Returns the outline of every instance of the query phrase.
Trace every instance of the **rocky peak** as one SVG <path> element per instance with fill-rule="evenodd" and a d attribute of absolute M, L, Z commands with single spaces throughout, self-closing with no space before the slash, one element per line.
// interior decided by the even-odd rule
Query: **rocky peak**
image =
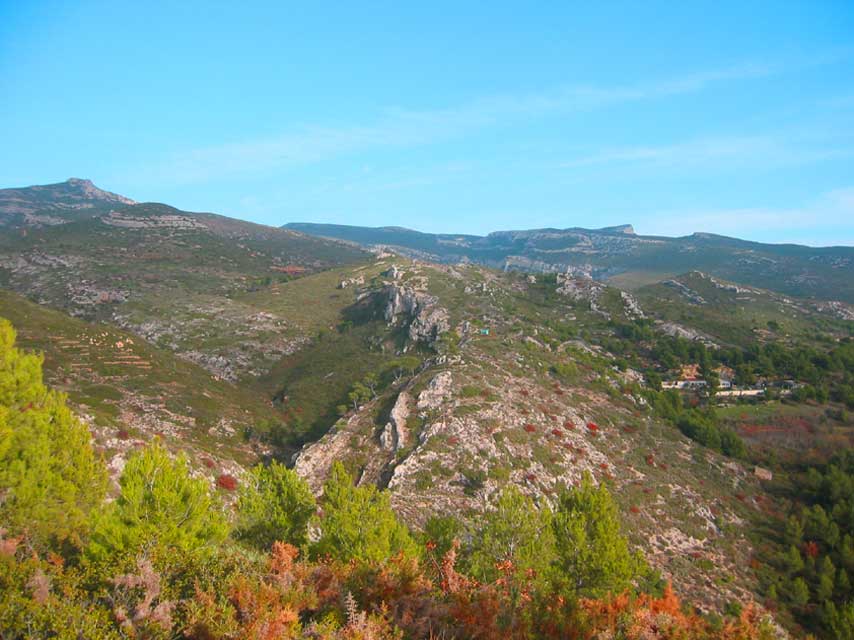
<path fill-rule="evenodd" d="M 86 199 L 96 200 L 126 204 L 135 204 L 137 203 L 133 200 L 118 194 L 100 189 L 89 179 L 72 178 L 67 180 L 64 184 L 68 190 L 76 192 L 75 195 L 79 195 Z"/>
<path fill-rule="evenodd" d="M 82 179 L 73 177 L 66 180 L 66 184 L 71 187 L 79 188 L 84 190 L 91 189 L 97 189 L 92 181 L 88 179 Z"/>
<path fill-rule="evenodd" d="M 601 231 L 605 232 L 620 233 L 628 235 L 636 235 L 633 226 L 630 224 L 625 224 L 602 228 Z"/>

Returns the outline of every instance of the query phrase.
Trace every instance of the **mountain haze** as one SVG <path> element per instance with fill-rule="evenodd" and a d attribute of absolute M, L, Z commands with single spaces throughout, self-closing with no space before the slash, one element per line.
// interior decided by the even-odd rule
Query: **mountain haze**
<path fill-rule="evenodd" d="M 854 302 L 854 247 L 815 248 L 797 245 L 777 245 L 746 241 L 708 233 L 697 233 L 683 237 L 644 236 L 635 234 L 631 225 L 598 229 L 542 229 L 494 232 L 485 236 L 424 233 L 397 227 L 374 228 L 305 223 L 289 223 L 286 228 L 325 237 L 349 241 L 365 246 L 384 246 L 421 259 L 448 263 L 472 262 L 499 269 L 512 269 L 534 272 L 568 272 L 585 274 L 599 280 L 612 280 L 620 286 L 633 288 L 692 270 L 699 270 L 727 279 L 803 297 Z"/>

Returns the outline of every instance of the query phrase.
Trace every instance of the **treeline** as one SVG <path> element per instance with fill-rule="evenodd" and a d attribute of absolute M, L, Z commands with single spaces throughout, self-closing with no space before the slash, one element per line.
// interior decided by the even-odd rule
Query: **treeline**
<path fill-rule="evenodd" d="M 276 463 L 255 467 L 241 483 L 233 508 L 228 508 L 205 479 L 194 476 L 185 457 L 172 457 L 158 442 L 131 455 L 121 474 L 118 495 L 107 501 L 107 472 L 92 450 L 87 430 L 67 409 L 64 397 L 42 385 L 40 357 L 16 350 L 11 325 L 0 322 L 0 638 L 131 638 L 264 639 L 283 638 L 373 640 L 408 638 L 772 638 L 772 629 L 753 607 L 746 607 L 738 617 L 714 622 L 687 612 L 669 588 L 662 590 L 640 557 L 630 552 L 620 531 L 617 510 L 605 486 L 595 487 L 590 477 L 561 493 L 551 509 L 509 488 L 477 527 L 467 529 L 450 517 L 430 520 L 423 534 L 414 534 L 395 517 L 388 494 L 370 486 L 358 487 L 340 464 L 335 465 L 318 502 L 297 474 Z"/>
<path fill-rule="evenodd" d="M 795 478 L 790 496 L 797 506 L 789 515 L 780 541 L 780 549 L 771 560 L 764 576 L 768 597 L 789 607 L 804 624 L 833 638 L 854 638 L 854 451 L 843 451 L 822 467 L 812 467 Z"/>
<path fill-rule="evenodd" d="M 746 348 L 734 347 L 710 348 L 701 342 L 674 336 L 661 335 L 649 319 L 640 319 L 630 322 L 612 322 L 613 336 L 599 339 L 602 346 L 640 370 L 659 379 L 663 372 L 675 370 L 685 364 L 699 364 L 702 375 L 714 385 L 716 381 L 715 369 L 722 365 L 734 370 L 734 384 L 742 386 L 752 386 L 761 378 L 772 380 L 789 379 L 804 384 L 791 395 L 795 401 L 814 400 L 821 402 L 832 400 L 843 403 L 850 409 L 854 409 L 854 340 L 848 338 L 823 350 L 803 345 L 789 346 L 774 342 L 752 344 Z"/>
<path fill-rule="evenodd" d="M 716 360 L 732 368 L 735 372 L 735 384 L 753 385 L 758 378 L 779 379 L 791 379 L 804 385 L 793 392 L 792 398 L 797 401 L 812 399 L 821 402 L 832 400 L 843 403 L 850 409 L 854 409 L 854 342 L 849 338 L 826 351 L 822 351 L 802 345 L 789 347 L 775 342 L 752 345 L 746 349 L 726 349 L 716 350 L 713 355 Z"/>
<path fill-rule="evenodd" d="M 778 343 L 754 344 L 747 348 L 710 348 L 701 342 L 660 334 L 649 319 L 639 319 L 631 322 L 612 322 L 613 335 L 600 337 L 600 344 L 610 352 L 620 354 L 616 363 L 619 368 L 631 366 L 643 372 L 649 384 L 645 396 L 658 415 L 668 420 L 689 437 L 712 449 L 734 457 L 746 457 L 747 447 L 735 432 L 721 425 L 710 403 L 696 403 L 686 406 L 680 393 L 674 390 L 662 391 L 662 376 L 687 364 L 698 364 L 700 376 L 709 383 L 705 393 L 710 396 L 714 394 L 719 383 L 718 368 L 725 365 L 734 371 L 734 384 L 742 386 L 754 386 L 760 379 L 773 380 L 789 379 L 799 383 L 789 398 L 796 403 L 811 400 L 823 403 L 833 399 L 854 410 L 854 341 L 847 339 L 824 351 L 804 346 L 785 346 Z"/>
<path fill-rule="evenodd" d="M 678 427 L 683 434 L 707 447 L 731 457 L 746 458 L 749 453 L 744 442 L 735 431 L 721 425 L 713 406 L 697 407 L 686 406 L 680 393 L 675 390 L 656 391 L 649 390 L 644 394 L 656 414 Z"/>

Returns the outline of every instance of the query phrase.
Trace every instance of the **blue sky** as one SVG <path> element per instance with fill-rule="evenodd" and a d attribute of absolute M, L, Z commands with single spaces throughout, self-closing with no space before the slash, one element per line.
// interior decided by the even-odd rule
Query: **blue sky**
<path fill-rule="evenodd" d="M 213 211 L 268 224 L 302 221 L 408 226 L 426 231 L 482 233 L 498 229 L 633 224 L 639 233 L 675 235 L 706 231 L 765 241 L 854 245 L 854 2 L 659 2 L 427 3 L 145 2 L 0 2 L 0 187 L 56 182 L 75 175 L 138 200 L 160 201 L 191 210 Z"/>

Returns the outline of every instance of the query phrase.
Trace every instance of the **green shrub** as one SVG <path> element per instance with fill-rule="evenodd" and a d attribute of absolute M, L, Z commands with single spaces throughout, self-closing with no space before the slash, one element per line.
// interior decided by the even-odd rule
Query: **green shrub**
<path fill-rule="evenodd" d="M 287 542 L 299 547 L 307 543 L 309 522 L 316 511 L 316 502 L 308 484 L 293 471 L 274 461 L 269 466 L 258 465 L 252 469 L 241 489 L 237 506 L 238 516 L 234 537 L 267 552 L 275 541 Z"/>
<path fill-rule="evenodd" d="M 96 458 L 91 447 L 89 430 L 70 412 L 64 395 L 44 386 L 42 376 L 42 357 L 24 353 L 15 348 L 16 334 L 10 323 L 0 317 L 0 496 L 0 523 L 12 533 L 27 535 L 31 543 L 41 546 L 53 540 L 67 540 L 80 545 L 88 527 L 88 513 L 104 498 L 107 478 L 104 467 Z"/>
<path fill-rule="evenodd" d="M 317 556 L 329 556 L 343 561 L 356 560 L 368 562 L 383 562 L 398 554 L 415 557 L 418 553 L 418 549 L 405 525 L 399 521 L 391 508 L 388 494 L 380 491 L 374 486 L 356 487 L 351 477 L 340 462 L 336 462 L 325 485 L 321 504 L 322 516 L 319 521 L 322 534 L 313 547 L 313 553 Z"/>
<path fill-rule="evenodd" d="M 159 442 L 155 443 L 132 456 L 127 462 L 120 479 L 121 493 L 115 501 L 105 505 L 94 515 L 92 535 L 87 551 L 89 558 L 100 560 L 119 554 L 134 553 L 143 546 L 154 545 L 177 548 L 182 551 L 210 551 L 225 539 L 228 533 L 227 521 L 221 504 L 212 494 L 206 480 L 190 476 L 188 463 L 183 455 L 173 460 Z"/>

